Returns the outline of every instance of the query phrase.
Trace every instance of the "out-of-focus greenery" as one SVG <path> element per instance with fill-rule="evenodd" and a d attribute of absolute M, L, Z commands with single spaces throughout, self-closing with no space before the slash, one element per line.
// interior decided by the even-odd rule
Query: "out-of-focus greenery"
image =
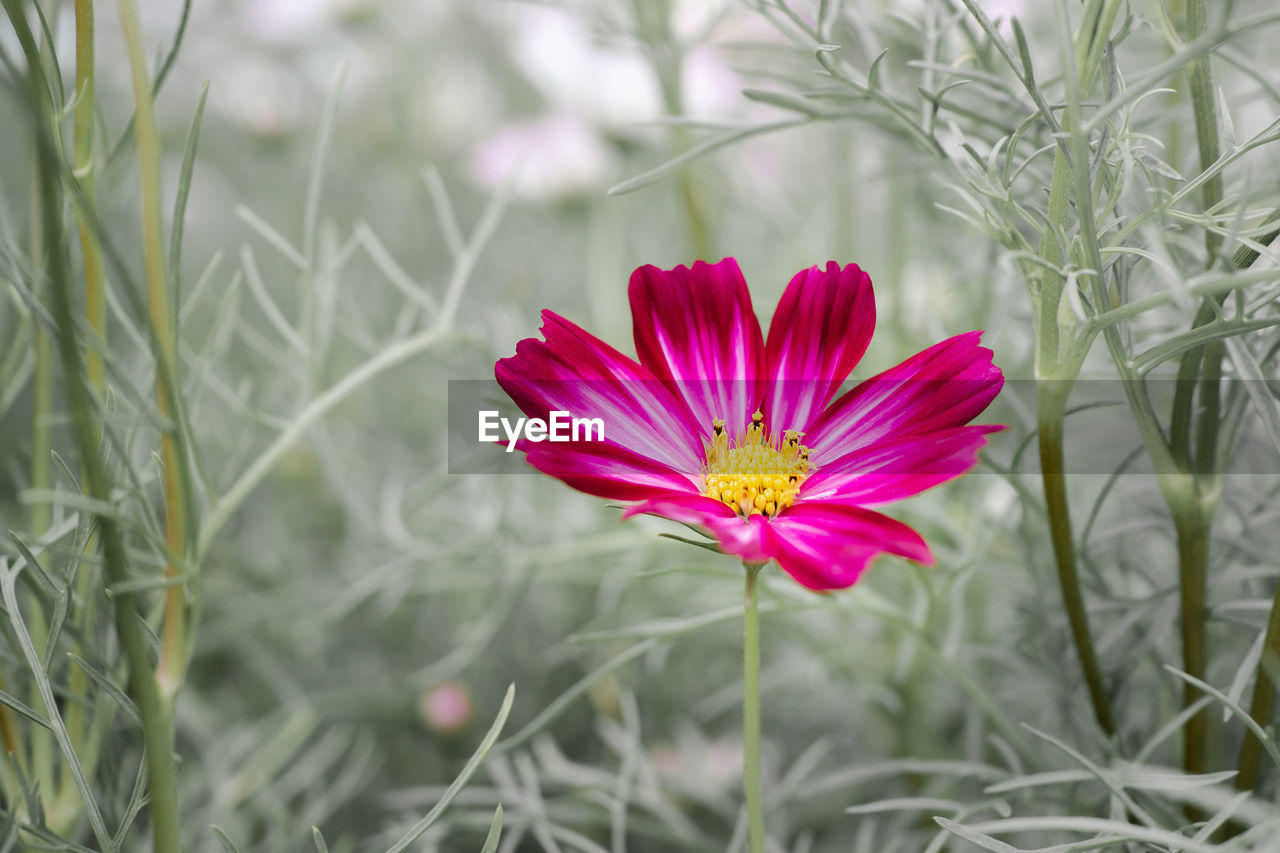
<path fill-rule="evenodd" d="M 625 281 L 635 266 L 737 256 L 764 323 L 793 272 L 828 259 L 859 263 L 875 281 L 879 326 L 859 379 L 956 332 L 979 327 L 1011 380 L 1034 379 L 1035 330 L 1026 251 L 1043 225 L 1055 139 L 977 18 L 962 2 L 373 2 L 369 0 L 195 2 L 171 71 L 157 97 L 166 211 L 171 209 L 193 110 L 209 81 L 176 281 L 181 371 L 196 486 L 193 660 L 176 703 L 176 755 L 186 850 L 311 850 L 375 850 L 393 848 L 458 778 L 515 684 L 512 712 L 483 766 L 409 850 L 480 851 L 502 804 L 502 850 L 745 850 L 741 797 L 741 566 L 657 535 L 675 528 L 650 518 L 619 524 L 617 509 L 542 477 L 449 474 L 445 435 L 448 379 L 485 379 L 549 307 L 625 350 L 631 332 Z M 1275 755 L 1255 798 L 1233 800 L 1232 778 L 1276 582 L 1274 383 L 1275 260 L 1260 222 L 1277 203 L 1275 16 L 1267 3 L 1240 1 L 1213 38 L 1226 200 L 1207 215 L 1197 196 L 1160 206 L 1202 170 L 1184 71 L 1147 76 L 1183 51 L 1185 2 L 1122 5 L 1084 115 L 1137 84 L 1144 87 L 1092 131 L 1101 234 L 1114 303 L 1098 303 L 1076 212 L 1061 227 L 1072 275 L 1060 311 L 1066 329 L 1155 294 L 1163 304 L 1125 318 L 1123 343 L 1136 351 L 1174 340 L 1151 376 L 1171 376 L 1207 270 L 1229 271 L 1202 248 L 1205 224 L 1262 253 L 1248 288 L 1232 284 L 1229 377 L 1256 380 L 1237 413 L 1262 462 L 1222 481 L 1209 562 L 1209 774 L 1182 776 L 1178 556 L 1169 510 L 1141 452 L 1116 473 L 1069 477 L 1078 559 L 1117 732 L 1106 737 L 1094 721 L 1059 592 L 1034 454 L 1036 412 L 1029 387 L 1013 388 L 991 417 L 1007 424 L 975 473 L 891 510 L 925 534 L 939 560 L 932 571 L 887 558 L 852 591 L 815 597 L 771 567 L 763 579 L 765 794 L 773 850 L 877 853 L 1050 848 L 1156 850 L 1274 850 Z M 34 330 L 46 323 L 48 288 L 31 248 L 34 141 L 18 43 L 7 21 L 0 42 L 10 61 L 0 99 L 0 505 L 4 573 L 23 565 L 14 600 L 53 623 L 106 594 L 75 587 L 75 573 L 99 577 L 85 499 L 61 372 L 51 413 L 36 426 Z M 99 3 L 95 162 L 100 218 L 126 269 L 108 269 L 106 452 L 135 576 L 156 585 L 166 562 L 152 350 L 126 290 L 142 288 L 136 153 L 124 132 L 134 104 L 114 5 Z M 9 617 L 0 650 L 13 738 L 43 739 L 42 681 L 61 708 L 112 706 L 90 787 L 109 830 L 131 825 L 120 850 L 148 849 L 138 772 L 142 744 L 108 617 L 85 629 L 74 618 L 33 669 Z M 988 2 L 989 25 L 1019 62 L 1018 15 L 1034 85 L 1058 120 L 1066 114 L 1060 38 L 1104 4 Z M 66 770 L 53 770 L 36 793 L 8 774 L 1 831 L 28 850 L 98 845 Z M 75 98 L 71 4 L 43 4 L 66 98 Z M 140 7 L 150 56 L 165 55 L 179 26 L 180 5 L 149 2 Z M 1095 408 L 1067 415 L 1067 463 L 1100 453 Z M 48 487 L 31 490 L 33 435 L 47 427 L 58 458 Z M 1083 365 L 1086 378 L 1116 379 L 1117 364 L 1099 340 Z M 80 694 L 70 688 L 74 649 L 98 669 Z M 78 288 L 82 256 L 71 237 L 63 250 Z M 37 829 L 56 794 L 64 824 Z M 1146 212 L 1133 243 L 1109 242 Z M 160 596 L 138 596 L 157 627 Z M 33 530 L 44 506 L 52 533 Z"/>

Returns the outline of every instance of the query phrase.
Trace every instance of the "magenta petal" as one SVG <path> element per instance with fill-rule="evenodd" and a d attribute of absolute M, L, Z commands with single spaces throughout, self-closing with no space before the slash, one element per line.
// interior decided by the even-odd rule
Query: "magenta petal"
<path fill-rule="evenodd" d="M 874 296 L 869 276 L 853 263 L 842 268 L 832 260 L 823 271 L 815 266 L 796 274 L 783 294 L 772 319 L 765 348 L 768 381 L 763 410 L 771 431 L 779 435 L 787 429 L 806 431 L 865 352 L 873 334 L 876 318 Z"/>
<path fill-rule="evenodd" d="M 639 500 L 676 490 L 686 490 L 696 494 L 697 485 L 691 477 L 664 464 L 610 444 L 599 442 L 534 443 L 522 438 L 517 444 L 517 450 L 527 453 L 527 462 L 539 471 L 561 480 L 571 487 L 596 496 L 617 500 Z"/>
<path fill-rule="evenodd" d="M 661 463 L 678 471 L 697 475 L 704 463 L 702 434 L 683 401 L 641 365 L 569 321 L 549 311 L 543 311 L 543 340 L 522 339 L 514 356 L 498 361 L 494 370 L 499 384 L 527 416 L 547 419 L 552 410 L 569 412 L 571 417 L 600 418 L 604 424 L 605 443 Z M 565 444 L 546 445 L 547 453 L 570 446 Z"/>
<path fill-rule="evenodd" d="M 814 590 L 843 589 L 855 583 L 874 559 L 886 552 L 932 566 L 934 558 L 923 538 L 909 526 L 874 511 L 840 504 L 810 501 L 796 504 L 766 526 L 764 549 L 801 585 Z"/>
<path fill-rule="evenodd" d="M 978 451 L 987 444 L 987 435 L 1004 428 L 995 424 L 954 428 L 879 442 L 856 450 L 836 460 L 826 463 L 803 483 L 800 495 L 802 500 L 829 500 L 861 505 L 876 505 L 909 497 L 966 473 L 976 464 Z"/>
<path fill-rule="evenodd" d="M 835 401 L 812 425 L 804 439 L 818 468 L 861 448 L 889 439 L 897 439 L 962 426 L 983 411 L 1000 391 L 1004 374 L 992 362 L 992 351 L 979 345 L 980 330 L 952 337 L 863 382 Z"/>
<path fill-rule="evenodd" d="M 659 379 L 675 380 L 704 435 L 709 437 L 712 419 L 724 418 L 733 434 L 742 430 L 761 399 L 763 370 L 763 340 L 745 281 L 734 258 L 727 258 L 714 265 L 696 261 L 691 268 L 680 266 L 665 271 L 651 265 L 639 268 L 631 275 L 629 292 L 639 361 Z"/>

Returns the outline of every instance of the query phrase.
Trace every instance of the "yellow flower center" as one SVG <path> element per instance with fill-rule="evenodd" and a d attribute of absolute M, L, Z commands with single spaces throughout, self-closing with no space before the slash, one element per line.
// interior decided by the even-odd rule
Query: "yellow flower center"
<path fill-rule="evenodd" d="M 808 459 L 809 449 L 799 443 L 803 434 L 795 430 L 785 430 L 780 440 L 769 435 L 763 423 L 763 414 L 757 410 L 744 435 L 731 442 L 722 419 L 713 420 L 713 437 L 706 447 L 706 465 L 704 471 L 704 495 L 722 501 L 744 519 L 756 514 L 772 517 L 793 504 L 801 484 L 812 467 Z"/>

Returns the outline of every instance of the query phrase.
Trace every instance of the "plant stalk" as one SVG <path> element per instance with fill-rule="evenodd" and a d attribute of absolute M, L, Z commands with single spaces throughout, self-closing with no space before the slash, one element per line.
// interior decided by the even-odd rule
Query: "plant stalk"
<path fill-rule="evenodd" d="M 29 488 L 46 492 L 52 488 L 52 431 L 55 392 L 54 355 L 50 334 L 38 321 L 34 326 L 33 344 L 35 351 L 33 387 L 32 452 Z M 41 191 L 38 173 L 42 165 L 39 149 L 39 134 L 53 123 L 53 106 L 34 110 L 33 116 L 42 126 L 33 128 L 30 234 L 31 265 L 33 273 L 33 291 L 43 287 L 49 256 L 63 251 L 55 232 L 48 228 L 44 207 L 52 204 L 60 213 L 61 195 L 56 186 L 47 198 Z M 30 771 L 35 780 L 47 789 L 54 785 L 55 762 L 53 737 L 48 730 L 36 726 L 30 734 L 31 764 Z M 52 524 L 52 506 L 48 499 L 42 498 L 31 503 L 28 533 L 34 539 L 41 537 Z M 32 594 L 28 607 L 31 637 L 38 648 L 43 648 L 48 638 L 48 625 L 43 604 Z M 45 53 L 49 48 L 41 35 L 36 60 L 42 70 L 46 68 Z M 33 684 L 31 699 L 35 704 L 41 700 Z"/>
<path fill-rule="evenodd" d="M 118 0 L 119 14 L 128 49 L 135 100 L 135 133 L 139 157 L 142 209 L 142 232 L 149 315 L 157 365 L 156 389 L 157 409 L 167 423 L 162 438 L 162 452 L 167 556 L 166 577 L 174 580 L 181 573 L 175 560 L 186 556 L 186 500 L 183 461 L 178 447 L 176 405 L 170 391 L 176 391 L 177 348 L 168 296 L 161 200 L 160 146 L 153 109 L 151 83 L 148 75 L 141 26 L 133 0 Z M 161 656 L 157 671 L 161 691 L 171 701 L 181 683 L 186 662 L 186 585 L 174 581 L 166 590 L 161 635 Z"/>
<path fill-rule="evenodd" d="M 1254 690 L 1249 710 L 1251 718 L 1265 729 L 1270 723 L 1274 708 L 1277 685 L 1268 670 L 1280 665 L 1280 584 L 1278 584 L 1268 622 Z M 1260 762 L 1263 743 L 1247 729 L 1240 749 L 1235 786 L 1240 791 L 1251 790 L 1256 786 L 1260 773 Z"/>
<path fill-rule="evenodd" d="M 1192 510 L 1174 515 L 1179 557 L 1179 579 L 1181 591 L 1181 636 L 1183 651 L 1183 671 L 1203 681 L 1206 668 L 1207 647 L 1205 636 L 1206 594 L 1209 520 L 1204 513 Z M 1205 773 L 1206 767 L 1205 753 L 1207 726 L 1207 711 L 1201 711 L 1191 717 L 1183 728 L 1184 742 L 1184 769 L 1189 774 Z M 1201 690 L 1188 682 L 1184 682 L 1184 707 L 1190 706 L 1203 695 Z"/>
<path fill-rule="evenodd" d="M 132 594 L 113 597 L 117 630 L 129 667 L 132 691 L 142 720 L 149 783 L 148 788 L 155 853 L 180 853 L 181 843 L 174 756 L 172 750 L 172 705 L 162 694 L 152 671 L 149 647 Z M 91 496 L 104 504 L 112 502 L 111 486 L 98 444 L 98 431 L 90 393 L 85 384 L 68 277 L 61 251 L 49 252 L 47 270 L 59 354 L 73 430 Z M 61 210 L 58 204 L 62 161 L 49 129 L 44 127 L 40 118 L 50 106 L 35 42 L 17 0 L 2 0 L 28 61 L 30 113 L 36 132 L 37 184 L 41 197 L 42 228 L 50 246 L 61 246 Z M 113 585 L 122 585 L 130 580 L 128 557 L 115 517 L 102 513 L 97 520 L 108 578 Z"/>
<path fill-rule="evenodd" d="M 1224 348 L 1219 341 L 1187 352 L 1180 358 L 1171 420 L 1170 449 L 1179 466 L 1190 474 L 1189 495 L 1166 495 L 1177 531 L 1184 672 L 1203 681 L 1207 665 L 1206 606 L 1209 539 L 1217 501 L 1202 499 L 1202 492 L 1217 491 L 1216 448 L 1219 425 L 1219 381 Z M 1208 170 L 1219 158 L 1217 120 L 1209 54 L 1195 59 L 1187 69 L 1201 170 Z M 1189 773 L 1203 773 L 1206 767 L 1207 712 L 1202 711 L 1189 719 L 1184 729 L 1184 769 Z M 1203 35 L 1207 27 L 1207 0 L 1187 0 L 1187 39 L 1193 40 Z M 1222 175 L 1216 174 L 1203 185 L 1203 206 L 1208 213 L 1222 201 Z M 1212 269 L 1221 244 L 1221 237 L 1209 229 L 1205 229 L 1206 267 Z M 1193 322 L 1193 329 L 1213 320 L 1217 306 L 1207 299 L 1201 306 Z M 1184 686 L 1184 702 L 1188 707 L 1203 694 L 1188 682 Z M 1201 405 L 1197 416 L 1193 400 L 1198 387 Z M 1200 817 L 1198 812 L 1188 807 L 1188 818 Z M 1216 299 L 1220 306 L 1225 295 Z"/>
<path fill-rule="evenodd" d="M 744 784 L 746 804 L 749 853 L 764 853 L 765 845 L 764 817 L 760 775 L 760 689 L 759 680 L 760 656 L 757 578 L 763 564 L 744 564 L 745 576 L 744 638 Z"/>
<path fill-rule="evenodd" d="M 1251 718 L 1264 728 L 1269 725 L 1274 709 L 1276 686 L 1268 667 L 1280 666 L 1280 583 L 1276 590 L 1268 620 L 1254 691 L 1249 710 Z M 1251 790 L 1256 786 L 1260 771 L 1261 742 L 1247 730 L 1241 746 L 1235 783 L 1238 790 Z M 1233 264 L 1238 269 L 1246 269 L 1256 261 L 1259 255 L 1256 250 L 1242 247 L 1233 255 Z M 1258 241 L 1263 246 L 1270 245 L 1280 235 L 1280 231 L 1271 231 Z M 1276 210 L 1265 220 L 1268 224 L 1280 220 L 1280 210 Z"/>
<path fill-rule="evenodd" d="M 1038 434 L 1043 484 L 1053 550 L 1065 608 L 1095 717 L 1101 729 L 1109 736 L 1115 733 L 1108 699 L 1090 628 L 1089 619 L 1078 577 L 1064 471 L 1063 422 L 1066 401 L 1072 381 L 1051 380 L 1040 383 L 1037 402 L 1038 418 Z"/>
<path fill-rule="evenodd" d="M 74 176 L 79 184 L 85 204 L 96 211 L 94 148 L 93 144 L 95 97 L 95 25 L 93 0 L 75 0 L 76 66 L 76 105 L 74 113 Z M 83 258 L 87 325 L 94 339 L 86 352 L 86 372 L 90 388 L 101 404 L 105 393 L 105 371 L 99 347 L 105 348 L 106 305 L 105 300 L 105 274 L 101 249 L 91 224 L 80 205 L 76 205 L 79 239 Z M 95 570 L 91 563 L 81 563 L 76 585 L 82 608 L 77 621 L 83 638 L 91 636 L 95 602 Z M 70 702 L 65 717 L 70 741 L 79 751 L 85 748 L 86 709 L 80 702 Z M 72 802 L 79 801 L 73 779 L 63 778 L 56 811 L 74 821 Z M 72 665 L 68 673 L 68 689 L 73 696 L 84 696 L 88 687 L 88 678 L 81 667 Z M 86 749 L 80 756 L 87 775 L 91 776 L 96 763 L 96 754 L 90 755 Z M 91 552 L 97 547 L 92 533 L 84 552 Z"/>
<path fill-rule="evenodd" d="M 684 107 L 681 86 L 684 64 L 678 40 L 670 30 L 670 11 L 665 4 L 633 0 L 633 9 L 638 28 L 648 45 L 665 108 L 669 116 L 678 117 L 684 113 Z M 686 166 L 679 169 L 675 177 L 677 193 L 685 215 L 689 244 L 695 258 L 709 261 L 716 260 L 712 255 L 711 232 L 703 200 L 692 170 Z M 672 129 L 673 148 L 677 154 L 690 148 L 690 139 L 687 129 L 678 125 Z"/>
<path fill-rule="evenodd" d="M 1067 398 L 1093 334 L 1062 322 L 1061 307 L 1065 281 L 1057 272 L 1043 271 L 1035 298 L 1036 318 L 1036 376 L 1042 380 L 1037 385 L 1038 439 L 1044 492 L 1057 573 L 1073 638 L 1097 723 L 1108 736 L 1115 731 L 1078 577 L 1064 472 L 1063 423 Z M 1087 5 L 1072 45 L 1076 86 L 1086 91 L 1091 87 L 1120 4 L 1117 0 L 1092 0 Z M 1060 269 L 1071 260 L 1064 244 L 1073 176 L 1071 159 L 1061 145 L 1055 150 L 1048 204 L 1048 221 L 1039 251 L 1042 259 Z M 1070 130 L 1070 117 L 1062 116 L 1062 131 Z M 1075 166 L 1087 169 L 1087 160 Z"/>
<path fill-rule="evenodd" d="M 96 165 L 94 159 L 95 82 L 95 25 L 93 0 L 75 0 L 76 56 L 76 104 L 74 112 L 74 172 L 87 206 L 96 211 Z M 105 274 L 101 248 L 87 217 L 80 215 L 78 225 L 84 264 L 86 319 L 96 339 L 86 352 L 86 368 L 90 387 L 99 398 L 103 396 L 105 379 L 103 362 L 97 347 L 105 346 L 106 317 Z"/>

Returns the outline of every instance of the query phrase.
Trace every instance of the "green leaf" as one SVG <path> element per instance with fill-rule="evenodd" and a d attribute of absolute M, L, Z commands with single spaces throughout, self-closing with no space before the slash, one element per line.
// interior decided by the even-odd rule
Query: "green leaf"
<path fill-rule="evenodd" d="M 665 538 L 702 548 L 717 554 L 725 554 L 714 542 L 708 541 L 699 541 L 674 534 L 664 532 L 657 535 L 661 538 Z"/>
<path fill-rule="evenodd" d="M 123 711 L 141 726 L 141 716 L 134 702 L 103 672 L 73 652 L 67 652 L 68 656 L 101 690 L 109 695 Z"/>
<path fill-rule="evenodd" d="M 637 190 L 654 182 L 689 162 L 710 152 L 748 138 L 780 130 L 801 126 L 809 122 L 808 118 L 792 119 L 731 130 L 714 136 L 649 170 L 641 173 L 614 186 L 607 191 L 609 196 L 625 194 Z"/>
<path fill-rule="evenodd" d="M 513 704 L 515 692 L 515 684 L 509 686 L 497 717 L 480 744 L 460 773 L 431 811 L 399 840 L 388 849 L 387 853 L 402 853 L 433 824 L 465 786 L 494 745 L 504 726 Z"/>
<path fill-rule="evenodd" d="M 500 803 L 496 809 L 489 831 L 480 853 L 495 853 L 500 839 L 503 820 L 503 810 Z"/>
<path fill-rule="evenodd" d="M 1030 50 L 1022 27 L 1017 17 L 1012 17 L 1011 23 L 1022 66 L 1022 77 L 1028 86 L 1035 86 L 1033 66 Z"/>
<path fill-rule="evenodd" d="M 172 304 L 174 329 L 178 328 L 177 316 L 181 299 L 180 275 L 181 249 L 184 233 L 185 215 L 193 173 L 195 158 L 205 106 L 210 84 L 205 80 L 186 138 L 179 176 L 170 235 L 170 247 L 168 267 L 170 280 L 169 284 L 173 295 Z"/>
<path fill-rule="evenodd" d="M 1218 689 L 1197 678 L 1186 673 L 1173 666 L 1165 664 L 1164 668 L 1172 674 L 1196 687 L 1218 700 L 1245 724 L 1248 729 L 1258 738 L 1275 764 L 1280 767 L 1280 750 L 1278 750 L 1274 740 L 1259 723 L 1254 720 L 1250 714 Z"/>
<path fill-rule="evenodd" d="M 52 729 L 49 723 L 32 708 L 6 692 L 0 690 L 0 704 L 3 704 L 27 719 L 47 729 Z"/>
<path fill-rule="evenodd" d="M 216 825 L 212 825 L 209 827 L 221 845 L 225 853 L 240 853 L 238 848 L 221 828 Z"/>

